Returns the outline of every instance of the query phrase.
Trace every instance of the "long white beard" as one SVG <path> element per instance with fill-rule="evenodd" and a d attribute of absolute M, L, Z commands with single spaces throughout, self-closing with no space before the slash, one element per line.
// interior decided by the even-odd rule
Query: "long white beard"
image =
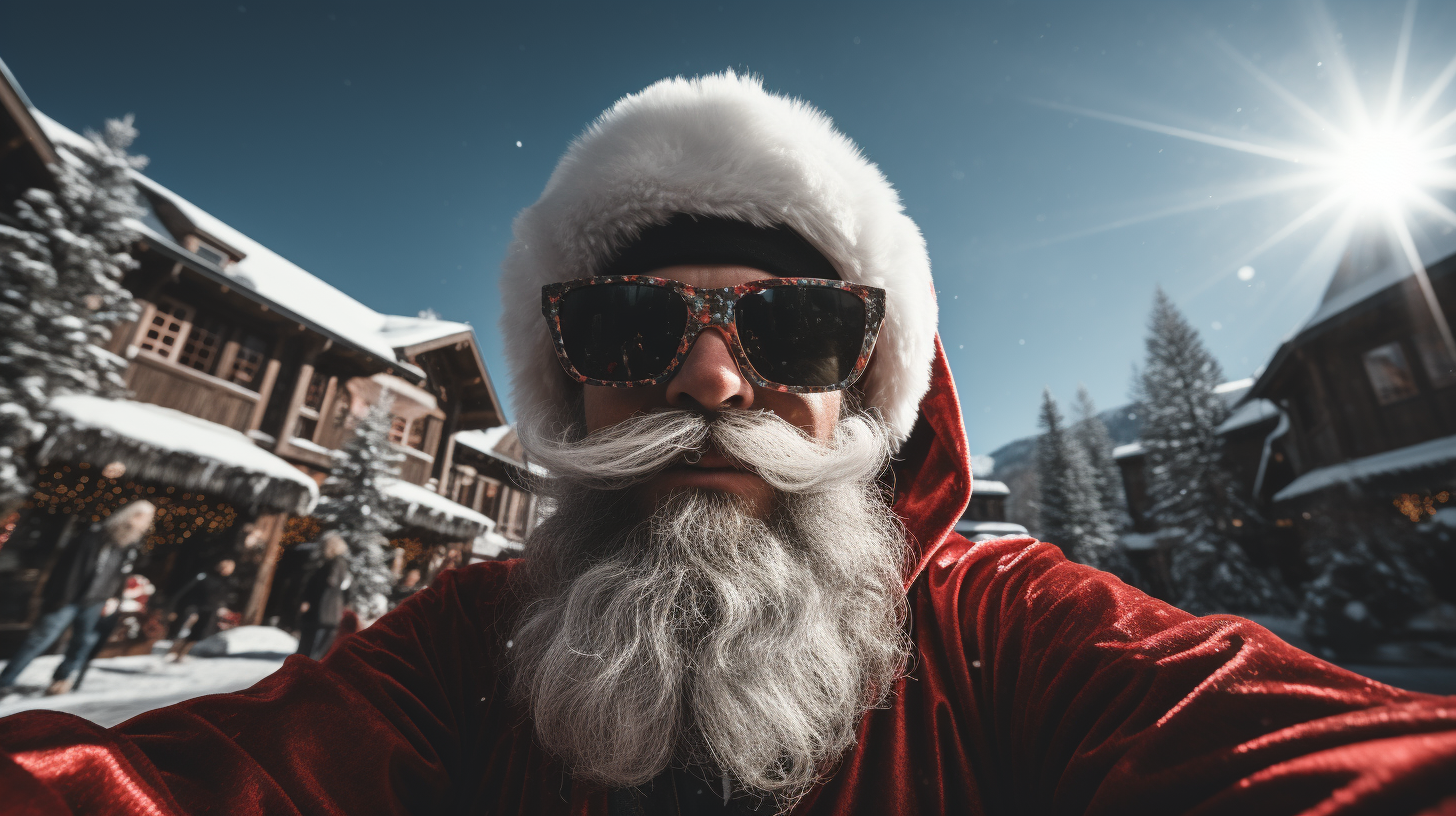
<path fill-rule="evenodd" d="M 529 706 L 538 738 L 579 776 L 622 788 L 647 782 L 672 764 L 708 765 L 732 776 L 742 786 L 790 799 L 805 792 L 851 743 L 863 711 L 881 702 L 903 669 L 908 653 L 902 580 L 907 550 L 904 533 L 875 480 L 890 456 L 888 438 L 879 422 L 862 414 L 842 418 L 832 445 L 818 443 L 771 414 L 735 412 L 709 417 L 683 412 L 650 415 L 572 443 L 526 433 L 531 455 L 554 472 L 545 488 L 559 508 L 527 540 L 523 592 L 529 600 L 513 636 L 514 695 Z M 706 490 L 674 494 L 644 519 L 625 488 L 709 444 L 753 468 L 778 490 L 778 507 L 761 520 L 738 497 Z"/>

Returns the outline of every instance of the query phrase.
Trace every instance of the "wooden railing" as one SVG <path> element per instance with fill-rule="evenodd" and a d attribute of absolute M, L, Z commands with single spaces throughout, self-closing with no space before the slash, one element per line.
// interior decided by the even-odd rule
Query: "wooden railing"
<path fill-rule="evenodd" d="M 126 378 L 136 400 L 168 407 L 245 432 L 259 396 L 254 392 L 207 374 L 158 359 L 144 351 L 137 354 L 128 370 Z"/>
<path fill-rule="evenodd" d="M 422 486 L 426 484 L 431 477 L 433 458 L 417 450 L 401 445 L 396 444 L 393 446 L 396 451 L 404 454 L 405 458 L 399 465 L 400 479 Z"/>

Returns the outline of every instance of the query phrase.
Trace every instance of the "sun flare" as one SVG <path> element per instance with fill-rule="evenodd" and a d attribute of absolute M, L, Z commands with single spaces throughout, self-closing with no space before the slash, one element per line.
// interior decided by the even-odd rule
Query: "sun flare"
<path fill-rule="evenodd" d="M 1346 150 L 1336 155 L 1332 169 L 1337 183 L 1346 199 L 1357 206 L 1384 209 L 1409 207 L 1415 203 L 1416 195 L 1434 179 L 1439 165 L 1427 157 L 1416 140 L 1415 134 L 1398 128 L 1388 128 L 1374 131 L 1352 141 Z"/>
<path fill-rule="evenodd" d="M 1250 262 L 1275 246 L 1316 224 L 1327 224 L 1325 232 L 1293 277 L 1297 279 L 1310 270 L 1317 258 L 1344 248 L 1357 230 L 1374 227 L 1383 229 L 1418 281 L 1441 342 L 1456 357 L 1456 338 L 1437 304 L 1412 229 L 1417 215 L 1438 221 L 1448 231 L 1456 227 L 1456 212 L 1438 196 L 1456 189 L 1455 108 L 1433 116 L 1433 110 L 1456 79 L 1456 56 L 1451 59 L 1418 97 L 1405 95 L 1406 73 L 1416 9 L 1416 0 L 1407 0 L 1388 89 L 1380 109 L 1373 111 L 1355 81 L 1355 73 L 1344 56 L 1343 41 L 1321 3 L 1313 5 L 1315 29 L 1323 38 L 1322 50 L 1347 114 L 1343 125 L 1325 116 L 1217 36 L 1213 42 L 1256 81 L 1314 129 L 1315 136 L 1308 145 L 1282 145 L 1274 141 L 1233 138 L 1055 102 L 1037 102 L 1043 106 L 1169 136 L 1260 156 L 1290 165 L 1291 171 L 1237 187 L 1222 197 L 1200 196 L 1194 201 L 1065 235 L 1053 240 L 1070 240 L 1143 222 L 1232 203 L 1314 190 L 1316 202 L 1249 248 L 1225 270 L 1198 287 L 1199 292 L 1232 273 L 1244 282 L 1253 277 Z"/>

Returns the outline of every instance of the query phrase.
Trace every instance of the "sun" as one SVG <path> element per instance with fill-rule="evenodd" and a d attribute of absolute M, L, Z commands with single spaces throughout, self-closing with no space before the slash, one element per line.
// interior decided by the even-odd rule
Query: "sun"
<path fill-rule="evenodd" d="M 1291 146 L 1196 131 L 1056 102 L 1033 100 L 1038 105 L 1286 163 L 1290 171 L 1249 184 L 1230 196 L 1203 198 L 1182 205 L 1072 233 L 1053 240 L 1070 240 L 1109 230 L 1218 205 L 1312 190 L 1318 191 L 1315 203 L 1269 234 L 1218 275 L 1203 283 L 1197 291 L 1206 289 L 1225 274 L 1252 275 L 1251 261 L 1295 234 L 1324 222 L 1327 230 L 1295 276 L 1310 267 L 1315 258 L 1345 247 L 1356 231 L 1373 226 L 1384 229 L 1418 283 L 1440 340 L 1456 358 L 1456 341 L 1435 296 L 1411 230 L 1417 214 L 1444 223 L 1447 229 L 1456 228 L 1456 212 L 1437 197 L 1442 191 L 1456 191 L 1456 144 L 1452 141 L 1456 123 L 1456 108 L 1435 117 L 1433 110 L 1456 78 L 1456 56 L 1451 59 L 1420 96 L 1406 97 L 1405 80 L 1416 9 L 1416 0 L 1407 0 L 1387 93 L 1378 109 L 1368 103 L 1355 81 L 1355 74 L 1344 57 L 1342 41 L 1321 4 L 1314 4 L 1316 33 L 1322 33 L 1331 73 L 1347 114 L 1344 124 L 1325 116 L 1220 38 L 1213 41 L 1226 55 L 1319 134 L 1312 144 Z"/>
<path fill-rule="evenodd" d="M 1352 141 L 1346 150 L 1335 156 L 1331 170 L 1342 196 L 1357 207 L 1385 210 L 1393 208 L 1405 209 L 1414 205 L 1421 190 L 1436 176 L 1439 165 L 1424 155 L 1414 133 L 1401 128 L 1385 128 L 1373 131 Z"/>

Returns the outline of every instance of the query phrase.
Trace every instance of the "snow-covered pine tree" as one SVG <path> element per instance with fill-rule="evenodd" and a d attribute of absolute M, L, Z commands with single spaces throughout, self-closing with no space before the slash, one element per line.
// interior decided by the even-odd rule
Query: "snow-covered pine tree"
<path fill-rule="evenodd" d="M 1159 544 L 1167 548 L 1169 574 L 1178 606 L 1194 613 L 1281 611 L 1289 609 L 1288 592 L 1251 562 L 1231 534 L 1235 517 L 1252 523 L 1258 516 L 1237 494 L 1234 480 L 1222 463 L 1222 443 L 1216 432 L 1228 410 L 1213 388 L 1223 380 L 1220 366 L 1203 345 L 1198 334 L 1160 288 L 1156 291 L 1146 344 L 1147 356 L 1136 389 L 1144 407 L 1141 442 L 1145 450 L 1151 511 L 1164 532 Z"/>
<path fill-rule="evenodd" d="M 387 599 L 393 584 L 387 534 L 399 526 L 391 511 L 391 499 L 383 492 L 384 484 L 396 477 L 398 463 L 404 458 L 391 447 L 388 437 L 392 420 L 390 394 L 385 392 L 366 414 L 358 419 L 353 432 L 343 449 L 335 454 L 335 464 L 322 489 L 322 496 L 317 513 L 325 530 L 338 532 L 349 545 L 352 581 L 348 591 L 348 602 L 362 618 L 373 620 L 388 610 Z"/>
<path fill-rule="evenodd" d="M 1126 502 L 1121 473 L 1113 457 L 1113 442 L 1107 426 L 1097 414 L 1095 403 L 1084 385 L 1078 385 L 1078 422 L 1073 427 L 1073 435 L 1082 447 L 1087 459 L 1102 507 L 1107 518 L 1115 530 L 1126 530 L 1132 525 L 1126 509 Z"/>
<path fill-rule="evenodd" d="M 131 115 L 119 120 L 108 120 L 104 134 L 88 133 L 89 149 L 57 148 L 62 160 L 51 168 L 57 190 L 30 189 L 14 205 L 14 217 L 0 215 L 0 384 L 0 517 L 29 495 L 36 475 L 32 456 L 54 418 L 48 407 L 52 397 L 75 392 L 122 396 L 125 362 L 100 348 L 116 324 L 137 318 L 133 296 L 121 285 L 122 276 L 136 264 L 128 252 L 138 236 L 128 222 L 142 214 L 130 172 L 145 166 L 146 158 L 127 154 L 137 135 Z"/>
<path fill-rule="evenodd" d="M 1132 568 L 1116 540 L 1115 532 L 1102 507 L 1095 480 L 1083 448 L 1067 430 L 1055 400 L 1048 389 L 1044 391 L 1040 420 L 1042 432 L 1036 443 L 1037 471 L 1041 492 L 1040 515 L 1042 537 L 1062 548 L 1069 558 L 1114 573 L 1126 580 L 1132 578 Z"/>

